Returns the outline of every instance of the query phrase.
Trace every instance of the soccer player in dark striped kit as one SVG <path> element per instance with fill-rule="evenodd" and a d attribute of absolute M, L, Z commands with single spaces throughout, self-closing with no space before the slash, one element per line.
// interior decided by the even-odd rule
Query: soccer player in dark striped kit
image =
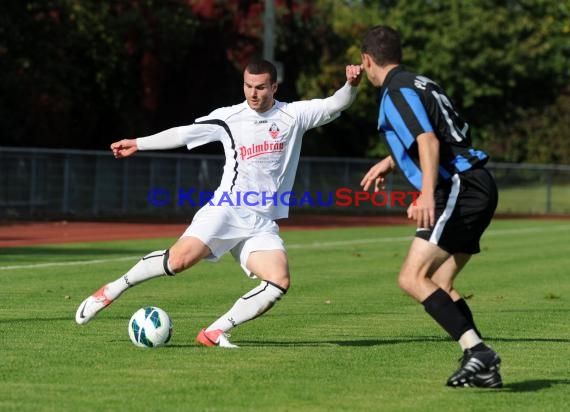
<path fill-rule="evenodd" d="M 399 33 L 388 26 L 375 26 L 366 33 L 361 47 L 362 63 L 370 83 L 380 88 L 380 105 L 378 119 L 378 129 L 391 154 L 371 168 L 360 183 L 366 191 L 371 187 L 378 190 L 387 174 L 398 168 L 413 187 L 422 192 L 415 203 L 410 205 L 407 212 L 409 218 L 417 222 L 416 234 L 399 274 L 399 285 L 408 294 L 424 306 L 426 311 L 461 347 L 463 355 L 459 369 L 448 378 L 447 385 L 453 387 L 471 386 L 493 388 L 502 387 L 502 379 L 499 373 L 500 357 L 484 343 L 475 325 L 470 308 L 452 284 L 472 255 L 480 252 L 479 240 L 492 219 L 498 200 L 497 190 L 493 177 L 485 168 L 488 155 L 472 146 L 469 126 L 460 116 L 451 100 L 440 86 L 427 77 L 407 71 L 402 65 L 402 47 Z"/>

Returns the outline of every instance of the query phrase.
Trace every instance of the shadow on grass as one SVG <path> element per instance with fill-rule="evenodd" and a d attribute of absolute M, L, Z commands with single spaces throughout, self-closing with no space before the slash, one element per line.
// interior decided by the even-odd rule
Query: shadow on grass
<path fill-rule="evenodd" d="M 256 346 L 261 347 L 285 347 L 308 346 L 312 347 L 327 346 L 366 347 L 403 344 L 412 343 L 435 342 L 452 342 L 451 338 L 440 336 L 416 336 L 412 337 L 405 337 L 385 339 L 331 340 L 332 341 L 318 340 L 308 341 L 310 340 L 286 341 L 250 340 L 242 340 L 236 343 L 241 346 L 250 347 Z M 558 338 L 487 338 L 491 342 L 496 342 L 500 341 L 509 342 L 541 342 L 564 343 L 570 343 L 570 339 Z"/>
<path fill-rule="evenodd" d="M 546 389 L 550 388 L 557 385 L 570 385 L 570 379 L 540 379 L 538 380 L 530 380 L 505 384 L 502 391 L 522 393 L 520 392 L 535 392 Z"/>
<path fill-rule="evenodd" d="M 339 346 L 359 346 L 366 347 L 370 346 L 389 345 L 400 344 L 404 343 L 433 342 L 439 342 L 450 341 L 451 339 L 446 337 L 424 336 L 418 336 L 414 337 L 406 337 L 386 339 L 364 339 L 356 340 L 334 341 L 330 341 L 326 343 L 333 344 Z"/>
<path fill-rule="evenodd" d="M 386 345 L 392 345 L 406 343 L 413 343 L 430 341 L 437 342 L 448 341 L 449 339 L 445 337 L 424 337 L 417 337 L 389 339 L 371 339 L 349 340 L 344 341 L 336 340 L 331 341 L 319 340 L 311 341 L 307 340 L 289 341 L 291 342 L 283 341 L 253 340 L 241 340 L 236 344 L 246 347 L 272 347 L 296 347 L 303 346 L 308 347 L 331 346 L 339 346 L 366 347 Z"/>
<path fill-rule="evenodd" d="M 429 337 L 423 337 L 419 338 L 391 339 L 376 339 L 360 340 L 356 341 L 352 340 L 348 341 L 331 341 L 317 340 L 311 341 L 307 340 L 291 341 L 248 340 L 237 340 L 234 342 L 241 347 L 250 348 L 277 347 L 310 347 L 343 346 L 359 346 L 364 347 L 384 345 L 389 345 L 405 343 L 432 341 L 444 341 L 448 340 L 447 338 Z M 175 347 L 188 347 L 200 345 L 195 343 L 193 344 L 171 344 L 167 346 Z"/>
<path fill-rule="evenodd" d="M 452 342 L 451 338 L 443 336 L 415 336 L 411 337 L 405 337 L 385 339 L 369 339 L 347 340 L 321 341 L 306 341 L 284 342 L 260 341 L 242 341 L 245 344 L 268 346 L 301 346 L 306 345 L 311 346 L 328 345 L 364 347 L 373 346 L 428 342 Z M 560 338 L 487 338 L 488 341 L 493 342 L 541 342 L 564 343 L 570 343 L 570 339 Z"/>

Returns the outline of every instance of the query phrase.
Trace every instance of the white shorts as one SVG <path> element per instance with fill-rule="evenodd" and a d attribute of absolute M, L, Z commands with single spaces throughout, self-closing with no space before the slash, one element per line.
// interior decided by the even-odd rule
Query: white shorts
<path fill-rule="evenodd" d="M 246 267 L 246 263 L 250 253 L 263 250 L 281 250 L 285 252 L 284 242 L 279 235 L 279 227 L 273 220 L 259 216 L 245 209 L 224 205 L 206 205 L 196 213 L 190 225 L 181 237 L 193 236 L 197 238 L 209 247 L 213 254 L 205 259 L 214 262 L 230 250 L 234 258 L 241 266 L 248 276 L 256 278 Z"/>

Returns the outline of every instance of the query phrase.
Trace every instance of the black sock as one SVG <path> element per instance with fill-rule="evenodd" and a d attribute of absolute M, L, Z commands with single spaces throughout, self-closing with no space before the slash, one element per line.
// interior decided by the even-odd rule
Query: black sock
<path fill-rule="evenodd" d="M 473 329 L 470 323 L 458 308 L 448 294 L 443 289 L 439 288 L 421 303 L 423 304 L 425 310 L 454 340 L 458 341 L 461 336 L 468 330 Z"/>
<path fill-rule="evenodd" d="M 460 299 L 454 302 L 457 307 L 469 322 L 476 333 L 479 337 L 479 338 L 483 338 L 480 332 L 477 328 L 474 322 L 474 319 L 471 311 L 465 300 L 461 297 Z"/>

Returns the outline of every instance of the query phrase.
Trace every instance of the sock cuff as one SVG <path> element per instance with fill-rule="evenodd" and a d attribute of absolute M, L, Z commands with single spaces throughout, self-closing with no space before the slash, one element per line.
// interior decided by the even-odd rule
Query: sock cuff
<path fill-rule="evenodd" d="M 168 249 L 166 250 L 165 251 L 163 261 L 163 265 L 165 272 L 168 276 L 173 276 L 176 274 L 172 270 L 169 264 L 169 249 Z"/>
<path fill-rule="evenodd" d="M 285 294 L 287 293 L 287 289 L 284 288 L 270 281 L 268 281 L 264 280 L 263 282 L 267 283 L 267 284 L 272 286 L 278 289 L 284 294 Z"/>
<path fill-rule="evenodd" d="M 439 288 L 425 299 L 422 303 L 426 312 L 455 340 L 458 341 L 462 335 L 472 327 L 469 322 L 454 303 L 450 296 L 443 289 Z"/>
<path fill-rule="evenodd" d="M 279 300 L 285 293 L 284 289 L 271 282 L 266 281 L 262 281 L 259 285 L 241 297 L 241 299 L 248 300 L 254 298 L 259 295 L 262 294 L 273 296 L 272 297 L 273 300 Z"/>
<path fill-rule="evenodd" d="M 431 306 L 440 304 L 442 302 L 453 302 L 451 298 L 443 289 L 439 288 L 438 289 L 428 296 L 425 300 L 421 302 L 422 304 L 426 309 Z"/>
<path fill-rule="evenodd" d="M 143 257 L 142 260 L 143 261 L 154 258 L 162 259 L 162 266 L 165 274 L 169 276 L 174 276 L 175 274 L 170 267 L 168 262 L 169 258 L 169 249 L 165 249 L 167 250 L 160 250 L 152 252 Z"/>

